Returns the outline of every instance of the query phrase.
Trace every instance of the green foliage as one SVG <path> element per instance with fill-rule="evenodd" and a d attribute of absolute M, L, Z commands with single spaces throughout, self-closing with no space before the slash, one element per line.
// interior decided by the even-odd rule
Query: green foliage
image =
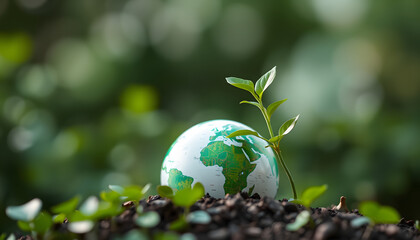
<path fill-rule="evenodd" d="M 138 201 L 142 199 L 150 187 L 150 183 L 144 187 L 134 186 L 123 187 L 115 185 L 110 185 L 111 191 L 101 193 L 101 201 L 95 196 L 91 196 L 84 201 L 78 209 L 76 209 L 80 201 L 80 197 L 78 196 L 57 205 L 51 208 L 51 212 L 56 214 L 52 216 L 49 212 L 41 211 L 42 205 L 42 201 L 36 198 L 20 206 L 8 206 L 5 213 L 12 219 L 17 220 L 17 225 L 21 230 L 26 231 L 41 237 L 47 234 L 50 230 L 54 223 L 62 223 L 68 218 L 68 231 L 78 234 L 87 233 L 93 229 L 97 220 L 118 215 L 123 211 L 122 203 L 126 201 L 133 201 L 134 204 L 138 204 Z M 140 226 L 147 227 L 151 227 L 156 225 L 160 220 L 160 216 L 154 212 L 149 212 L 141 214 L 137 222 Z"/>
<path fill-rule="evenodd" d="M 69 200 L 59 204 L 51 208 L 52 213 L 58 214 L 62 213 L 64 214 L 68 214 L 74 211 L 79 203 L 80 201 L 80 196 L 75 196 Z"/>
<path fill-rule="evenodd" d="M 32 230 L 38 233 L 39 234 L 45 234 L 50 228 L 53 224 L 53 222 L 52 218 L 50 214 L 46 212 L 42 212 L 34 219 L 33 223 L 34 226 Z"/>
<path fill-rule="evenodd" d="M 18 206 L 10 206 L 6 208 L 6 215 L 12 219 L 15 220 L 29 222 L 33 220 L 38 214 L 40 211 L 42 207 L 42 202 L 40 199 L 36 198 L 22 205 Z"/>
<path fill-rule="evenodd" d="M 258 79 L 255 85 L 255 89 L 253 82 L 249 80 L 246 80 L 235 77 L 229 77 L 225 80 L 231 85 L 250 92 L 257 102 L 251 101 L 242 101 L 239 103 L 246 103 L 258 107 L 264 117 L 270 136 L 269 138 L 260 137 L 262 136 L 255 131 L 247 130 L 239 130 L 228 135 L 229 138 L 245 135 L 253 135 L 266 141 L 276 154 L 278 163 L 283 167 L 287 175 L 292 188 L 294 198 L 296 199 L 297 195 L 293 179 L 282 157 L 280 149 L 280 142 L 284 135 L 288 134 L 293 129 L 297 122 L 299 115 L 287 121 L 280 127 L 278 135 L 274 135 L 271 123 L 271 118 L 273 114 L 281 104 L 285 102 L 287 99 L 277 101 L 269 105 L 266 109 L 262 102 L 262 96 L 264 92 L 272 83 L 276 75 L 276 67 L 273 67 L 272 69 Z"/>
<path fill-rule="evenodd" d="M 419 231 L 420 229 L 420 221 L 418 220 L 416 220 L 415 222 L 415 226 Z"/>
<path fill-rule="evenodd" d="M 294 203 L 300 204 L 308 208 L 311 206 L 312 202 L 324 194 L 328 187 L 326 184 L 319 186 L 313 186 L 306 189 L 304 191 L 302 194 L 300 199 L 293 200 Z"/>
<path fill-rule="evenodd" d="M 298 216 L 296 217 L 295 222 L 287 224 L 285 228 L 289 231 L 296 231 L 307 224 L 311 219 L 311 215 L 309 211 L 307 210 L 303 210 L 305 211 L 300 212 Z"/>
<path fill-rule="evenodd" d="M 371 220 L 369 218 L 365 217 L 360 217 L 353 219 L 351 222 L 351 226 L 354 228 L 358 228 L 362 226 L 367 225 L 371 223 Z"/>
<path fill-rule="evenodd" d="M 259 97 L 261 100 L 263 92 L 270 86 L 274 79 L 276 75 L 276 67 L 273 67 L 270 71 L 265 74 L 256 82 L 255 87 L 255 92 Z"/>
<path fill-rule="evenodd" d="M 376 202 L 372 201 L 365 201 L 367 202 L 362 202 L 359 206 L 359 212 L 369 219 L 373 224 L 386 223 L 398 223 L 401 217 L 400 216 L 397 210 L 389 206 L 387 206 L 381 205 Z"/>
<path fill-rule="evenodd" d="M 187 208 L 191 206 L 198 200 L 204 196 L 205 192 L 204 186 L 199 182 L 198 182 L 191 188 L 186 188 L 178 191 L 174 193 L 172 189 L 168 186 L 163 186 L 161 185 L 157 187 L 158 194 L 163 197 L 165 197 L 171 199 L 176 206 L 186 207 Z"/>
<path fill-rule="evenodd" d="M 201 224 L 207 224 L 211 221 L 211 217 L 207 212 L 203 211 L 197 211 L 189 213 L 189 209 L 196 201 L 200 199 L 204 196 L 205 192 L 204 186 L 199 182 L 191 188 L 185 188 L 175 192 L 170 187 L 161 185 L 157 187 L 158 194 L 163 197 L 171 199 L 176 206 L 185 207 L 184 215 L 181 215 L 178 219 L 173 222 L 169 225 L 170 230 L 182 231 L 189 227 L 188 223 Z"/>
<path fill-rule="evenodd" d="M 135 221 L 138 226 L 145 228 L 152 228 L 158 225 L 160 221 L 160 216 L 157 212 L 153 211 L 148 211 L 150 212 L 146 212 L 137 217 Z"/>
<path fill-rule="evenodd" d="M 207 224 L 211 222 L 211 216 L 205 211 L 199 210 L 197 211 L 191 212 L 187 217 L 187 222 L 197 224 Z"/>
<path fill-rule="evenodd" d="M 174 193 L 171 187 L 163 185 L 161 185 L 157 187 L 157 191 L 160 196 L 165 197 L 171 199 L 174 197 Z"/>
<path fill-rule="evenodd" d="M 176 192 L 173 198 L 173 200 L 174 204 L 178 206 L 187 207 L 187 208 L 191 206 L 198 200 L 204 196 L 205 192 L 204 186 L 200 183 L 198 182 L 192 187 L 194 188 L 186 188 Z"/>

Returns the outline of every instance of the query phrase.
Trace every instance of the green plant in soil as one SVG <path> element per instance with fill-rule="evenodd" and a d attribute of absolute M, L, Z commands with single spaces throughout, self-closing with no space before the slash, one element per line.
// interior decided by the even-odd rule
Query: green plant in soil
<path fill-rule="evenodd" d="M 227 136 L 228 138 L 246 135 L 253 135 L 262 139 L 265 140 L 275 153 L 278 164 L 284 169 L 291 185 L 294 200 L 298 198 L 293 178 L 282 156 L 280 148 L 280 142 L 284 136 L 288 134 L 293 129 L 297 122 L 299 115 L 283 123 L 276 134 L 274 133 L 271 122 L 272 115 L 279 106 L 288 99 L 285 99 L 277 101 L 271 104 L 266 108 L 263 104 L 262 99 L 264 91 L 270 86 L 274 79 L 276 74 L 276 66 L 258 79 L 255 85 L 252 81 L 234 77 L 230 77 L 226 78 L 227 82 L 231 85 L 249 92 L 253 96 L 256 101 L 242 101 L 239 103 L 246 103 L 257 107 L 261 111 L 267 126 L 270 136 L 269 138 L 264 138 L 257 132 L 249 130 L 239 130 Z"/>
<path fill-rule="evenodd" d="M 52 207 L 50 212 L 42 211 L 42 201 L 36 198 L 20 206 L 10 206 L 6 208 L 6 213 L 11 219 L 16 220 L 19 228 L 24 231 L 31 233 L 32 238 L 36 240 L 43 239 L 72 239 L 79 234 L 87 233 L 93 229 L 98 220 L 119 215 L 124 211 L 123 203 L 129 203 L 136 205 L 144 196 L 150 187 L 150 184 L 143 187 L 137 186 L 131 186 L 123 187 L 116 185 L 109 185 L 110 191 L 103 191 L 100 195 L 101 201 L 95 196 L 88 197 L 77 209 L 81 198 L 78 196 Z M 160 218 L 158 214 L 154 212 L 144 212 L 138 211 L 139 216 L 135 223 L 141 227 L 148 228 L 153 227 L 160 222 Z M 62 224 L 64 222 L 68 222 L 67 229 L 75 236 L 56 236 L 57 232 L 52 231 L 53 224 Z M 13 234 L 6 239 L 9 240 L 15 239 Z M 4 239 L 6 235 L 0 235 L 0 240 Z"/>
<path fill-rule="evenodd" d="M 300 199 L 296 199 L 291 201 L 295 203 L 303 205 L 303 206 L 307 209 L 301 212 L 300 212 L 298 216 L 296 217 L 295 222 L 291 223 L 286 226 L 286 229 L 290 231 L 296 231 L 310 222 L 311 222 L 311 214 L 309 210 L 313 201 L 320 197 L 320 196 L 324 194 L 328 187 L 327 185 L 322 185 L 320 186 L 313 186 L 306 189 L 304 191 L 302 194 Z"/>
<path fill-rule="evenodd" d="M 192 223 L 205 224 L 209 223 L 211 219 L 208 213 L 204 211 L 195 211 L 190 213 L 190 208 L 196 201 L 200 199 L 204 196 L 205 192 L 204 186 L 199 182 L 191 188 L 185 188 L 181 190 L 174 192 L 172 188 L 168 186 L 161 185 L 157 187 L 157 191 L 160 196 L 165 197 L 172 200 L 175 206 L 182 207 L 184 208 L 184 214 L 180 216 L 180 218 L 172 223 L 171 222 L 170 229 L 173 230 L 184 230 L 188 227 L 188 223 Z"/>
<path fill-rule="evenodd" d="M 368 224 L 371 226 L 377 224 L 389 224 L 398 223 L 401 218 L 397 210 L 390 206 L 385 206 L 373 201 L 366 201 L 359 204 L 359 211 L 364 217 L 354 219 L 351 223 L 353 227 L 357 227 Z"/>

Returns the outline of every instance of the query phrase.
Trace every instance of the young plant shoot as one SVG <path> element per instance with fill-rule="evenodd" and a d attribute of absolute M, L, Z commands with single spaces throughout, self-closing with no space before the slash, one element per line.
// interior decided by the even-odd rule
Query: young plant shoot
<path fill-rule="evenodd" d="M 288 134 L 294 127 L 299 117 L 299 115 L 285 122 L 279 129 L 277 134 L 274 133 L 271 122 L 271 116 L 279 106 L 287 100 L 287 99 L 280 100 L 270 104 L 267 108 L 263 105 L 262 98 L 264 92 L 274 80 L 276 73 L 276 67 L 274 67 L 260 78 L 255 84 L 252 81 L 234 77 L 230 77 L 226 78 L 227 82 L 231 85 L 249 92 L 253 96 L 256 101 L 241 101 L 240 104 L 244 103 L 256 106 L 261 111 L 267 126 L 270 136 L 269 138 L 265 138 L 255 131 L 247 130 L 239 130 L 227 136 L 229 138 L 246 135 L 253 135 L 262 139 L 265 140 L 275 153 L 278 164 L 282 166 L 290 182 L 293 194 L 293 198 L 297 200 L 297 195 L 294 182 L 291 174 L 282 156 L 280 148 L 280 142 L 284 136 Z"/>

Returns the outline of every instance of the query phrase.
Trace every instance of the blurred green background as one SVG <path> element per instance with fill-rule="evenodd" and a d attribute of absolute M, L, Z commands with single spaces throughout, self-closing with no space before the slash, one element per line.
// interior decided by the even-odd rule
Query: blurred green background
<path fill-rule="evenodd" d="M 242 122 L 267 135 L 265 123 L 256 108 L 237 104 L 243 99 L 251 100 L 247 93 L 229 86 L 223 78 L 233 76 L 255 80 L 272 67 L 277 65 L 277 77 L 265 95 L 266 104 L 285 98 L 289 99 L 274 116 L 274 128 L 278 128 L 284 121 L 300 113 L 301 117 L 296 129 L 283 140 L 283 154 L 294 176 L 299 194 L 308 186 L 328 183 L 329 191 L 315 204 L 326 206 L 337 203 L 341 195 L 347 196 L 351 208 L 356 208 L 359 201 L 370 199 L 394 206 L 408 219 L 419 218 L 420 174 L 420 2 L 415 0 L 385 1 L 344 0 L 234 1 L 212 0 L 112 0 L 102 1 L 0 0 L 0 210 L 0 232 L 12 230 L 16 224 L 5 216 L 4 209 L 10 205 L 18 205 L 37 197 L 42 199 L 46 209 L 79 193 L 85 196 L 96 195 L 110 184 L 159 184 L 161 163 L 168 148 L 178 135 L 196 123 L 212 119 L 230 119 Z M 291 198 L 290 185 L 282 171 L 280 197 Z"/>

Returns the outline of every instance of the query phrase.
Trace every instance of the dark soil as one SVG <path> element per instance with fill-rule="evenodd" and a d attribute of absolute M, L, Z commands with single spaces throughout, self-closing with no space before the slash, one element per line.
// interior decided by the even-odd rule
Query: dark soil
<path fill-rule="evenodd" d="M 256 194 L 250 197 L 245 193 L 233 195 L 227 195 L 222 199 L 217 199 L 207 195 L 198 201 L 191 207 L 190 211 L 203 210 L 207 211 L 212 219 L 210 224 L 199 224 L 191 225 L 185 232 L 194 234 L 197 239 L 233 239 L 237 240 L 244 239 L 313 239 L 317 240 L 324 239 L 413 239 L 420 240 L 420 231 L 415 228 L 414 221 L 402 219 L 398 224 L 379 224 L 372 227 L 366 226 L 352 228 L 350 221 L 361 216 L 356 209 L 350 212 L 342 212 L 328 208 L 311 208 L 313 222 L 295 232 L 287 231 L 286 225 L 295 221 L 296 216 L 306 208 L 284 200 L 280 201 L 265 197 L 261 198 Z M 126 203 L 126 210 L 120 215 L 114 218 L 100 221 L 95 230 L 97 239 L 111 239 L 122 236 L 132 229 L 138 228 L 134 221 L 137 215 L 134 204 Z M 168 232 L 169 224 L 179 218 L 183 212 L 183 208 L 175 207 L 171 201 L 157 196 L 151 196 L 147 199 L 139 202 L 144 207 L 144 211 L 157 211 L 161 217 L 160 225 L 146 231 L 151 238 L 160 232 Z M 80 236 L 85 239 L 91 239 L 87 236 Z M 65 231 L 65 223 L 61 228 Z"/>

